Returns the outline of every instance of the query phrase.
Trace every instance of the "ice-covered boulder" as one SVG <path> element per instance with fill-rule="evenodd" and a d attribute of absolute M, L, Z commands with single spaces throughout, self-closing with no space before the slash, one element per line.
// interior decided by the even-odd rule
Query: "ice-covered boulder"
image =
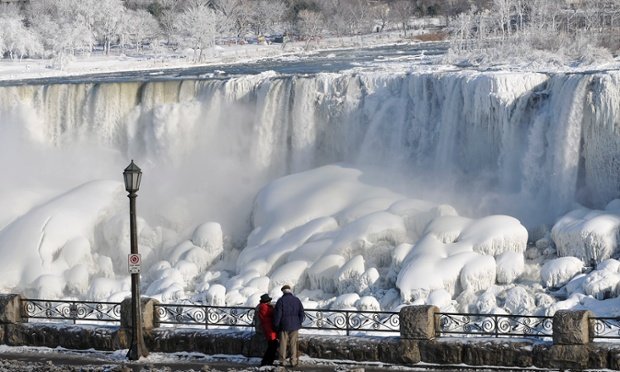
<path fill-rule="evenodd" d="M 501 254 L 495 258 L 497 267 L 496 273 L 497 271 L 496 279 L 498 284 L 507 284 L 511 283 L 516 279 L 524 272 L 525 266 L 524 254 L 522 253 L 508 251 Z"/>
<path fill-rule="evenodd" d="M 527 290 L 524 287 L 518 286 L 508 289 L 506 292 L 506 297 L 504 305 L 505 308 L 509 313 L 514 314 L 526 315 L 531 314 L 535 307 L 535 300 Z"/>
<path fill-rule="evenodd" d="M 546 287 L 556 288 L 564 285 L 576 275 L 582 272 L 584 264 L 581 260 L 575 257 L 561 257 L 549 261 L 544 264 L 541 270 L 541 278 L 542 284 Z"/>
<path fill-rule="evenodd" d="M 496 280 L 496 262 L 492 256 L 479 256 L 471 259 L 462 269 L 460 275 L 460 280 L 461 288 L 467 290 L 471 290 L 475 292 L 482 290 L 486 290 L 494 284 Z"/>
<path fill-rule="evenodd" d="M 583 289 L 585 294 L 600 300 L 612 297 L 617 297 L 618 293 L 618 285 L 620 282 L 620 273 L 604 270 L 595 270 L 587 275 L 583 283 Z"/>
<path fill-rule="evenodd" d="M 459 237 L 459 241 L 472 242 L 474 251 L 486 255 L 496 256 L 509 251 L 520 253 L 524 253 L 527 246 L 528 234 L 526 229 L 516 218 L 503 215 L 497 215 L 493 216 L 488 216 L 474 221 L 468 226 L 463 231 Z"/>
<path fill-rule="evenodd" d="M 604 211 L 598 210 L 592 210 L 585 208 L 579 208 L 568 213 L 558 220 L 552 229 L 551 234 L 554 241 L 557 247 L 557 252 L 558 256 L 572 256 L 577 257 L 586 263 L 599 263 L 606 259 L 610 258 L 617 249 L 620 238 L 620 211 L 612 208 Z"/>

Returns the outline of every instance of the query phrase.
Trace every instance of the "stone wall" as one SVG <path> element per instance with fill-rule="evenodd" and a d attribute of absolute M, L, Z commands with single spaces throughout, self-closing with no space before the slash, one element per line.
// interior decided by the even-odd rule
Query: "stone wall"
<path fill-rule="evenodd" d="M 321 336 L 301 333 L 300 338 L 300 352 L 312 358 L 377 362 L 411 367 L 419 363 L 443 365 L 530 367 L 561 369 L 620 369 L 620 346 L 612 343 L 592 343 L 587 312 L 559 312 L 553 320 L 558 322 L 558 329 L 554 328 L 553 341 L 546 341 L 505 338 L 435 338 L 436 321 L 434 315 L 436 308 L 425 306 L 407 308 L 401 311 L 401 337 Z M 129 345 L 129 321 L 124 320 L 121 327 L 110 327 L 79 325 L 63 325 L 48 323 L 25 323 L 20 316 L 19 296 L 0 296 L 0 339 L 4 344 L 14 346 L 41 346 L 53 348 L 112 350 L 127 349 Z M 146 346 L 150 352 L 198 352 L 208 354 L 226 354 L 259 357 L 264 350 L 264 341 L 251 330 L 242 331 L 196 329 L 168 327 L 154 327 L 158 324 L 153 318 L 152 306 L 146 306 L 151 318 L 145 320 L 150 326 L 144 329 Z M 572 335 L 561 334 L 572 331 Z"/>

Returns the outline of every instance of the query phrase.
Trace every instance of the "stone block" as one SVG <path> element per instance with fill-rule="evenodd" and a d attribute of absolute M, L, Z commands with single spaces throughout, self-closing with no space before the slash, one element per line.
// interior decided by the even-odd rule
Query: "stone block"
<path fill-rule="evenodd" d="M 416 364 L 421 362 L 421 358 L 419 346 L 419 342 L 415 340 L 407 339 L 401 339 L 398 350 L 399 354 L 396 359 L 397 363 L 402 363 L 408 365 Z"/>
<path fill-rule="evenodd" d="M 141 297 L 141 309 L 143 329 L 146 330 L 150 330 L 159 326 L 158 318 L 155 313 L 155 305 L 159 303 L 157 300 L 146 297 Z M 121 303 L 121 328 L 132 328 L 133 323 L 132 318 L 131 298 L 125 298 Z"/>
<path fill-rule="evenodd" d="M 436 330 L 439 328 L 438 323 L 438 319 L 435 318 L 435 313 L 439 312 L 439 309 L 435 306 L 423 305 L 425 306 L 408 306 L 401 308 L 399 315 L 400 327 L 400 334 L 401 338 L 408 339 L 431 340 L 436 337 Z"/>
<path fill-rule="evenodd" d="M 538 367 L 556 369 L 583 369 L 587 368 L 589 361 L 589 350 L 587 346 L 583 345 L 557 345 L 542 344 L 534 346 L 533 351 L 534 364 Z"/>
<path fill-rule="evenodd" d="M 0 294 L 0 324 L 11 324 L 20 323 L 24 321 L 22 318 L 22 306 L 21 302 L 22 296 L 18 294 Z"/>
<path fill-rule="evenodd" d="M 422 362 L 436 364 L 463 364 L 462 355 L 463 344 L 449 340 L 436 340 L 434 341 L 420 341 L 418 345 L 421 359 Z"/>
<path fill-rule="evenodd" d="M 589 358 L 588 363 L 588 369 L 598 370 L 609 369 L 614 369 L 610 367 L 610 349 L 613 350 L 616 348 L 614 346 L 602 345 L 597 345 L 592 343 L 587 345 Z"/>
<path fill-rule="evenodd" d="M 478 366 L 482 366 L 486 365 L 491 366 L 524 367 L 528 367 L 533 365 L 533 361 L 531 349 L 533 343 L 525 342 L 487 341 L 463 343 L 462 362 L 468 365 Z"/>
<path fill-rule="evenodd" d="M 381 360 L 378 339 L 366 337 L 342 336 L 327 336 L 305 335 L 300 335 L 299 342 L 299 349 L 301 353 L 308 355 L 314 358 L 330 359 L 377 361 Z"/>
<path fill-rule="evenodd" d="M 553 343 L 557 345 L 584 345 L 589 343 L 593 334 L 591 331 L 591 325 L 589 319 L 593 314 L 589 311 L 585 310 L 581 311 L 559 310 L 554 314 L 553 321 Z"/>

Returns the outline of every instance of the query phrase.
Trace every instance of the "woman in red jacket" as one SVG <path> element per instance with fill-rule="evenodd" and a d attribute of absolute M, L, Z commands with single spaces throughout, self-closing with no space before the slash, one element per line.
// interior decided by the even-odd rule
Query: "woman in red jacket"
<path fill-rule="evenodd" d="M 276 332 L 273 327 L 273 307 L 271 304 L 271 297 L 267 294 L 263 294 L 260 299 L 260 302 L 256 309 L 262 330 L 267 342 L 267 348 L 261 361 L 261 366 L 269 365 L 273 366 L 279 344 Z"/>

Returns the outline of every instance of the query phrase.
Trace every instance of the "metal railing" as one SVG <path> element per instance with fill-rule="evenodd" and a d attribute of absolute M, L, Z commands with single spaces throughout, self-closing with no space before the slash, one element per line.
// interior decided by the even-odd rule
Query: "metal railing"
<path fill-rule="evenodd" d="M 490 337 L 525 337 L 548 338 L 553 336 L 553 317 L 547 316 L 509 315 L 460 313 L 440 313 L 435 313 L 436 337 L 442 337 L 460 335 Z M 21 299 L 22 317 L 27 320 L 81 324 L 98 324 L 121 325 L 121 304 L 116 302 L 70 301 L 35 299 Z M 179 326 L 208 328 L 237 327 L 254 328 L 254 307 L 234 307 L 187 304 L 156 304 L 154 307 L 156 322 L 164 326 Z M 355 332 L 370 334 L 375 332 L 400 334 L 399 312 L 306 309 L 303 329 L 350 335 Z M 591 317 L 590 322 L 592 339 L 620 339 L 620 317 Z"/>
<path fill-rule="evenodd" d="M 81 323 L 91 323 L 106 322 L 120 324 L 121 316 L 121 304 L 113 302 L 72 301 L 61 301 L 37 299 L 22 299 L 22 317 L 30 319 L 61 321 L 69 321 L 74 324 Z"/>
<path fill-rule="evenodd" d="M 206 328 L 226 326 L 227 327 L 254 327 L 254 313 L 255 309 L 252 307 L 235 307 L 215 306 L 184 304 L 156 304 L 154 308 L 159 324 L 168 325 L 177 325 L 198 326 Z"/>
<path fill-rule="evenodd" d="M 254 317 L 255 307 L 233 307 L 198 305 L 156 304 L 155 309 L 159 323 L 165 325 L 179 325 L 200 326 L 205 328 L 220 327 L 254 327 Z M 303 324 L 303 329 L 313 329 L 323 331 L 340 331 L 350 336 L 351 332 L 399 332 L 399 316 L 398 312 L 331 310 L 305 309 L 306 318 Z"/>
<path fill-rule="evenodd" d="M 590 320 L 591 331 L 593 339 L 620 339 L 620 317 L 591 317 Z"/>
<path fill-rule="evenodd" d="M 455 335 L 479 336 L 494 337 L 531 337 L 544 338 L 553 336 L 553 317 L 545 316 L 509 315 L 485 314 L 459 313 L 441 313 L 435 313 L 435 321 L 438 326 L 436 337 Z"/>

